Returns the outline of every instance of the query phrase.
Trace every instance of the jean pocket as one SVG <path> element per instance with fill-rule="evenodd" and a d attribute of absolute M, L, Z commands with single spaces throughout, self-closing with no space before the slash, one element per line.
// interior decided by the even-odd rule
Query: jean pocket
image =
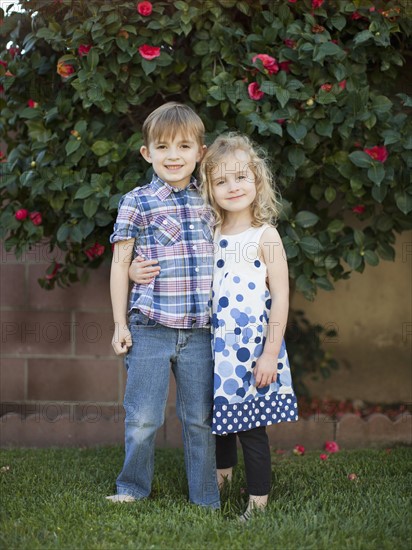
<path fill-rule="evenodd" d="M 151 222 L 153 233 L 154 238 L 157 243 L 163 246 L 172 246 L 178 243 L 182 240 L 182 231 L 180 222 L 171 216 L 167 215 L 157 215 Z"/>
<path fill-rule="evenodd" d="M 151 319 L 147 316 L 139 311 L 133 311 L 133 312 L 129 314 L 129 326 L 130 330 L 139 326 L 144 327 L 153 327 L 157 325 L 157 322 Z"/>

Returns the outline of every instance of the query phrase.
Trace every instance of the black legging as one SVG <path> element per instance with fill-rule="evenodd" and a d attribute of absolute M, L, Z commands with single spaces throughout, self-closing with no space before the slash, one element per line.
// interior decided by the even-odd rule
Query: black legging
<path fill-rule="evenodd" d="M 247 485 L 249 495 L 261 496 L 269 494 L 271 483 L 271 462 L 269 442 L 265 427 L 264 426 L 245 431 L 231 434 L 224 436 L 216 436 L 216 461 L 218 470 L 232 467 L 237 464 L 237 455 L 236 436 L 238 436 L 242 446 L 245 466 Z"/>

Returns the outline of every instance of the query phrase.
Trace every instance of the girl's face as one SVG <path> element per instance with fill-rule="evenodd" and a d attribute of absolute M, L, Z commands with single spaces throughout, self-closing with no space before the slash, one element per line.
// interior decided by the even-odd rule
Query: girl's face
<path fill-rule="evenodd" d="M 240 213 L 241 212 L 249 213 L 253 202 L 256 196 L 256 187 L 255 176 L 252 170 L 252 166 L 249 155 L 241 149 L 237 149 L 214 165 L 211 171 L 211 179 L 213 196 L 218 206 L 224 211 Z"/>

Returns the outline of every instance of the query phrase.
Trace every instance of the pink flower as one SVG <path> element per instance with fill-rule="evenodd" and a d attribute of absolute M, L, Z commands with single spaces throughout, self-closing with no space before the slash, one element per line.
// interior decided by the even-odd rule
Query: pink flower
<path fill-rule="evenodd" d="M 358 479 L 358 476 L 354 473 L 349 473 L 351 474 L 347 474 L 349 475 L 347 476 L 349 480 L 354 481 Z"/>
<path fill-rule="evenodd" d="M 277 119 L 276 122 L 281 125 L 282 125 L 284 124 L 286 119 Z"/>
<path fill-rule="evenodd" d="M 32 212 L 31 212 L 29 216 L 31 221 L 32 221 L 33 225 L 38 226 L 42 224 L 42 216 L 40 212 L 36 211 Z"/>
<path fill-rule="evenodd" d="M 342 79 L 342 81 L 338 83 L 338 85 L 342 90 L 346 89 L 346 84 L 347 82 L 345 78 L 343 81 Z"/>
<path fill-rule="evenodd" d="M 325 0 L 312 0 L 312 8 L 314 9 L 319 8 L 323 5 L 324 1 Z"/>
<path fill-rule="evenodd" d="M 73 65 L 64 63 L 65 62 L 58 62 L 57 67 L 57 72 L 61 77 L 66 78 L 70 77 L 75 71 L 75 69 Z"/>
<path fill-rule="evenodd" d="M 45 278 L 47 279 L 45 280 L 53 280 L 55 277 L 58 271 L 61 267 L 61 264 L 55 262 L 53 270 L 50 274 L 46 274 Z"/>
<path fill-rule="evenodd" d="M 293 453 L 300 456 L 305 454 L 305 447 L 301 445 L 296 445 L 293 450 Z"/>
<path fill-rule="evenodd" d="M 331 91 L 333 86 L 329 83 L 324 83 L 326 84 L 321 85 L 321 89 L 327 92 L 330 92 Z"/>
<path fill-rule="evenodd" d="M 78 48 L 78 53 L 80 57 L 82 57 L 87 56 L 87 55 L 92 47 L 92 45 L 85 44 L 81 44 Z"/>
<path fill-rule="evenodd" d="M 365 211 L 366 207 L 363 205 L 356 205 L 356 206 L 352 208 L 352 211 L 357 214 L 363 214 Z"/>
<path fill-rule="evenodd" d="M 334 441 L 326 441 L 325 444 L 325 450 L 329 453 L 335 453 L 339 451 L 340 450 L 338 444 Z"/>
<path fill-rule="evenodd" d="M 15 219 L 19 221 L 21 221 L 27 218 L 29 214 L 29 211 L 26 209 L 20 209 L 16 211 L 15 215 Z"/>
<path fill-rule="evenodd" d="M 139 14 L 143 16 L 149 16 L 152 12 L 153 7 L 152 6 L 151 2 L 147 1 L 142 1 L 137 4 L 136 8 Z"/>
<path fill-rule="evenodd" d="M 94 259 L 99 257 L 104 253 L 105 249 L 104 245 L 102 245 L 96 242 L 95 244 L 84 251 L 84 252 L 90 261 L 94 260 Z"/>
<path fill-rule="evenodd" d="M 287 73 L 290 73 L 290 67 L 291 61 L 284 61 L 279 63 L 279 68 Z"/>
<path fill-rule="evenodd" d="M 160 47 L 150 46 L 145 44 L 139 47 L 139 52 L 142 57 L 147 60 L 152 60 L 160 56 Z"/>
<path fill-rule="evenodd" d="M 18 53 L 19 53 L 19 47 L 17 46 L 15 47 L 10 47 L 8 51 L 13 60 Z"/>
<path fill-rule="evenodd" d="M 7 61 L 1 60 L 0 60 L 0 65 L 4 66 L 6 69 L 8 64 Z"/>
<path fill-rule="evenodd" d="M 28 104 L 29 109 L 30 108 L 34 108 L 38 107 L 38 103 L 32 99 L 29 99 L 27 104 Z"/>
<path fill-rule="evenodd" d="M 292 48 L 292 49 L 296 47 L 296 41 L 292 39 L 284 39 L 284 43 L 287 47 Z"/>
<path fill-rule="evenodd" d="M 257 58 L 258 59 L 262 62 L 263 66 L 269 73 L 270 74 L 276 74 L 279 70 L 279 66 L 276 59 L 266 54 L 259 54 L 255 56 L 254 56 L 252 60 L 254 64 Z"/>
<path fill-rule="evenodd" d="M 320 456 L 320 460 L 324 461 L 328 459 L 329 457 L 329 455 L 324 453 L 321 453 Z"/>
<path fill-rule="evenodd" d="M 385 146 L 375 146 L 369 149 L 365 148 L 364 151 L 366 153 L 373 159 L 383 163 L 387 160 L 388 156 L 388 152 Z"/>
<path fill-rule="evenodd" d="M 248 93 L 250 98 L 257 101 L 261 99 L 264 96 L 264 92 L 261 91 L 257 82 L 253 82 L 249 84 L 248 89 Z"/>

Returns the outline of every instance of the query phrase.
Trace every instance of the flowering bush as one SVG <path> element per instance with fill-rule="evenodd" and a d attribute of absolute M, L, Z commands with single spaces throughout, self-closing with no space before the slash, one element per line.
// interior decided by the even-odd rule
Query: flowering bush
<path fill-rule="evenodd" d="M 2 202 L 1 225 L 6 247 L 18 253 L 45 239 L 67 252 L 62 265 L 52 262 L 42 282 L 46 289 L 76 281 L 82 269 L 99 265 L 111 252 L 107 245 L 121 194 L 147 181 L 147 167 L 138 152 L 141 142 L 141 123 L 150 111 L 168 99 L 190 103 L 205 121 L 209 140 L 227 129 L 239 129 L 267 148 L 283 199 L 283 213 L 279 224 L 296 288 L 312 299 L 318 288 L 332 290 L 333 282 L 385 259 L 394 259 L 394 234 L 411 226 L 412 192 L 410 173 L 412 163 L 411 100 L 396 83 L 406 64 L 404 55 L 412 29 L 406 1 L 390 2 L 301 0 L 284 2 L 265 0 L 211 0 L 136 2 L 45 0 L 41 2 L 22 1 L 23 13 L 1 13 L 0 78 L 1 137 L 7 144 L 7 154 L 0 157 Z"/>

